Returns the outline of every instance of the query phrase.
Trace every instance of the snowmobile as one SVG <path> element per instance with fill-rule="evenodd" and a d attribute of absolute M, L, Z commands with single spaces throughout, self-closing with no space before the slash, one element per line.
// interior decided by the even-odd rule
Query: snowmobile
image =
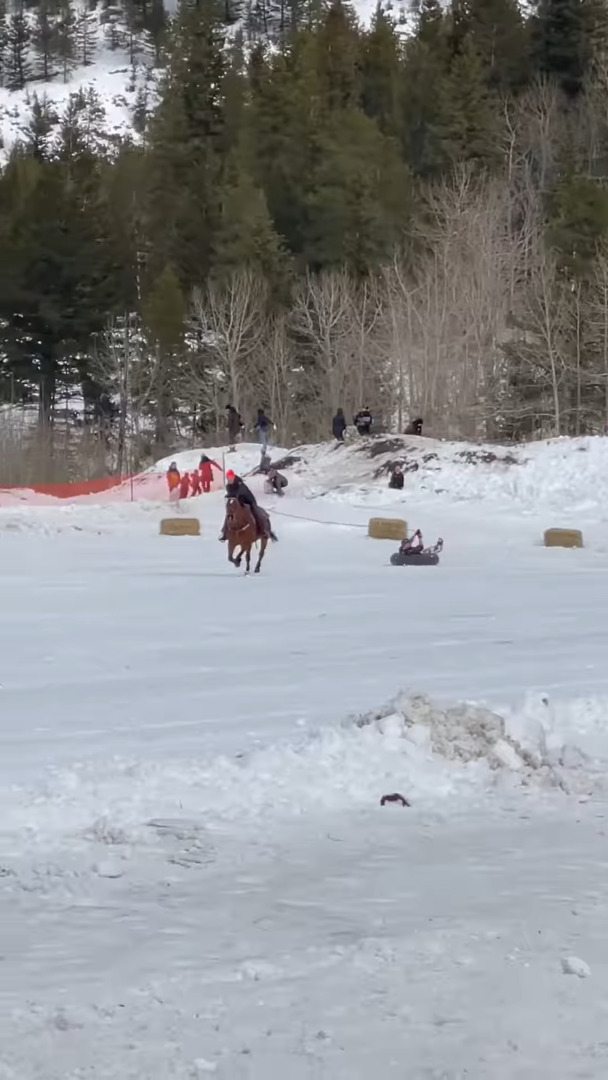
<path fill-rule="evenodd" d="M 403 541 L 398 551 L 391 555 L 390 559 L 391 565 L 437 565 L 439 561 L 439 555 L 443 548 L 443 541 L 440 537 L 436 544 L 430 547 L 424 547 L 420 530 L 416 530 L 412 537 Z"/>

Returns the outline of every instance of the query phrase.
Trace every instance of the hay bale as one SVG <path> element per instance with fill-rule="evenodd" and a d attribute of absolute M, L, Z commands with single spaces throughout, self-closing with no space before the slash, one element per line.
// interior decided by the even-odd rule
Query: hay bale
<path fill-rule="evenodd" d="M 386 539 L 400 541 L 407 537 L 407 523 L 403 520 L 394 518 L 390 519 L 384 518 L 370 518 L 368 525 L 368 536 L 377 539 Z"/>
<path fill-rule="evenodd" d="M 177 517 L 162 519 L 160 523 L 160 535 L 173 536 L 200 536 L 200 522 L 198 518 Z"/>
<path fill-rule="evenodd" d="M 574 529 L 551 528 L 545 531 L 544 536 L 544 545 L 548 547 L 579 548 L 583 548 L 583 537 L 581 531 Z"/>

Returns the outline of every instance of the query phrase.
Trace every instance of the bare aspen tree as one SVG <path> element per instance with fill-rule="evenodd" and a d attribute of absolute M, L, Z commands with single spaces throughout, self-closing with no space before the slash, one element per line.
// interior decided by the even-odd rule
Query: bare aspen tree
<path fill-rule="evenodd" d="M 289 334 L 288 319 L 286 313 L 280 313 L 274 317 L 268 326 L 263 348 L 265 381 L 265 390 L 259 397 L 269 402 L 270 414 L 275 424 L 277 438 L 280 443 L 288 443 L 294 436 L 299 439 L 300 431 L 297 410 L 297 393 L 298 373 L 293 342 Z"/>
<path fill-rule="evenodd" d="M 590 281 L 583 300 L 584 340 L 588 368 L 586 382 L 594 393 L 591 407 L 594 424 L 602 431 L 608 418 L 608 253 L 604 250 L 597 255 Z"/>
<path fill-rule="evenodd" d="M 192 300 L 191 329 L 197 342 L 190 366 L 191 382 L 201 400 L 212 401 L 217 409 L 219 405 L 220 387 L 226 401 L 231 402 L 240 412 L 253 407 L 255 390 L 257 355 L 263 341 L 266 330 L 267 289 L 265 282 L 247 270 L 236 273 L 223 285 L 211 283 L 205 291 L 197 290 Z"/>
<path fill-rule="evenodd" d="M 116 400 L 117 410 L 116 471 L 120 473 L 129 472 L 137 465 L 135 444 L 147 429 L 149 416 L 154 413 L 155 401 L 161 381 L 167 375 L 155 352 L 148 350 L 141 324 L 137 317 L 128 313 L 110 321 L 98 344 L 93 360 L 92 373 L 97 382 Z"/>
<path fill-rule="evenodd" d="M 535 264 L 521 286 L 516 313 L 519 334 L 512 342 L 512 358 L 518 362 L 521 374 L 520 394 L 524 393 L 528 403 L 518 402 L 516 406 L 522 414 L 531 412 L 537 425 L 544 426 L 554 435 L 562 434 L 563 427 L 563 415 L 567 408 L 564 391 L 572 356 L 573 290 L 568 281 L 560 274 L 555 254 L 545 245 L 543 237 L 539 235 L 535 246 L 536 254 Z"/>
<path fill-rule="evenodd" d="M 314 277 L 309 275 L 296 293 L 290 316 L 290 326 L 300 370 L 300 392 L 303 404 L 309 402 L 311 436 L 327 432 L 332 414 L 338 406 L 343 407 L 347 416 L 351 416 L 366 405 L 376 414 L 386 411 L 385 381 L 383 367 L 386 354 L 380 349 L 382 303 L 377 281 L 371 279 L 358 285 L 344 270 Z"/>

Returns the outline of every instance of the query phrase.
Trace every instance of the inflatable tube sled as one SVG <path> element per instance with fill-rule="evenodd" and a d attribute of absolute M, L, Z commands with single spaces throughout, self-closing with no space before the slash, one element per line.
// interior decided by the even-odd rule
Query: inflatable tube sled
<path fill-rule="evenodd" d="M 439 562 L 439 554 L 442 550 L 444 541 L 440 538 L 434 547 L 420 548 L 409 550 L 403 546 L 396 552 L 391 555 L 390 559 L 391 565 L 437 565 Z M 419 531 L 414 535 L 419 536 Z M 404 543 L 411 543 L 411 540 Z"/>
<path fill-rule="evenodd" d="M 392 554 L 390 558 L 391 564 L 400 566 L 407 565 L 437 565 L 439 562 L 439 555 L 435 552 L 427 551 L 423 551 L 419 553 L 406 554 L 400 551 Z"/>

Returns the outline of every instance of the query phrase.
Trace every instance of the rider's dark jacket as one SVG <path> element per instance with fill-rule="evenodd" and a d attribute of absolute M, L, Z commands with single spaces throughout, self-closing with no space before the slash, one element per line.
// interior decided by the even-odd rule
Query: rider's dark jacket
<path fill-rule="evenodd" d="M 237 498 L 242 505 L 248 505 L 253 508 L 257 507 L 257 503 L 255 497 L 248 487 L 240 477 L 235 476 L 234 480 L 226 484 L 226 498 Z"/>

